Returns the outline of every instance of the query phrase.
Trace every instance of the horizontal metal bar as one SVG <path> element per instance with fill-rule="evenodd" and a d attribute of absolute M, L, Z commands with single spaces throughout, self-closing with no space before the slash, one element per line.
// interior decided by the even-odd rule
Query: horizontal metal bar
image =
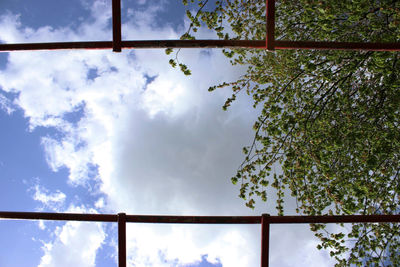
<path fill-rule="evenodd" d="M 168 223 L 191 224 L 258 224 L 262 221 L 260 216 L 167 216 L 159 215 L 155 216 L 151 215 L 126 215 L 126 221 L 133 223 Z M 60 220 L 83 221 L 118 222 L 118 215 L 104 214 L 87 214 L 65 213 L 53 213 L 31 212 L 0 212 L 0 219 L 12 219 L 35 220 Z"/>
<path fill-rule="evenodd" d="M 0 214 L 0 219 L 11 219 L 34 220 L 50 220 L 73 221 L 87 221 L 108 222 L 117 222 L 117 215 L 107 214 L 89 214 L 67 213 L 57 213 L 35 212 L 6 212 L 2 211 Z"/>
<path fill-rule="evenodd" d="M 126 221 L 133 223 L 167 223 L 190 224 L 261 224 L 261 216 L 181 216 L 159 215 L 126 215 Z M 384 222 L 400 222 L 400 215 L 345 215 L 341 216 L 269 216 L 268 220 L 270 224 L 295 224 L 302 223 L 306 224 L 311 223 L 345 223 Z M 37 220 L 60 220 L 83 221 L 114 222 L 118 222 L 118 215 L 108 214 L 89 214 L 67 213 L 53 213 L 31 212 L 8 212 L 0 211 L 0 219 L 14 219 Z"/>
<path fill-rule="evenodd" d="M 400 222 L 400 215 L 344 215 L 342 216 L 338 215 L 333 216 L 269 216 L 269 223 L 274 224 L 284 224 L 315 223 L 368 223 L 366 222 L 373 223 L 378 223 Z"/>
<path fill-rule="evenodd" d="M 77 49 L 110 49 L 113 47 L 113 43 L 110 41 L 93 41 L 89 42 L 60 42 L 38 43 L 26 43 L 4 44 L 0 44 L 0 51 L 3 52 L 15 51 L 28 50 L 54 50 Z"/>
<path fill-rule="evenodd" d="M 327 42 L 305 41 L 277 41 L 277 39 L 274 43 L 275 49 L 306 49 L 329 50 L 356 50 L 379 51 L 400 51 L 400 42 L 396 43 L 371 43 L 365 42 L 367 43 L 355 42 Z"/>
<path fill-rule="evenodd" d="M 125 48 L 139 49 L 140 48 L 265 48 L 265 40 L 146 40 L 142 41 L 122 41 L 122 46 Z"/>
<path fill-rule="evenodd" d="M 141 49 L 164 48 L 265 48 L 265 41 L 239 40 L 137 40 L 135 41 L 121 41 L 121 47 L 127 49 Z M 64 42 L 42 43 L 31 43 L 9 44 L 0 44 L 0 52 L 4 52 L 24 50 L 54 50 L 77 49 L 113 49 L 113 41 L 88 41 L 86 42 Z"/>
<path fill-rule="evenodd" d="M 121 41 L 121 47 L 125 49 L 148 49 L 171 48 L 251 48 L 266 49 L 266 40 L 138 40 L 136 41 Z M 300 41 L 274 41 L 274 49 L 308 49 L 331 50 L 359 50 L 382 51 L 400 51 L 400 43 L 363 43 L 341 42 L 322 42 Z M 0 44 L 0 52 L 4 52 L 24 50 L 53 50 L 76 49 L 113 49 L 113 41 L 89 41 L 87 42 L 65 42 L 43 43 L 31 43 L 9 44 Z"/>
<path fill-rule="evenodd" d="M 127 215 L 127 222 L 142 223 L 165 223 L 188 224 L 261 224 L 261 216 L 165 216 L 159 215 L 155 216 L 149 215 Z"/>

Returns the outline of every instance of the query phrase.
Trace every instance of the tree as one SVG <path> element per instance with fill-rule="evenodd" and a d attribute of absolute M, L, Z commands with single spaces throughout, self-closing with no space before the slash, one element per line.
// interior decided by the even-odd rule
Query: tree
<path fill-rule="evenodd" d="M 234 94 L 226 102 L 222 108 L 227 109 L 241 92 L 246 92 L 254 98 L 254 107 L 259 107 L 261 112 L 254 126 L 255 134 L 253 143 L 243 149 L 245 158 L 231 182 L 241 185 L 239 196 L 245 200 L 248 207 L 254 208 L 256 198 L 267 200 L 266 190 L 270 185 L 277 190 L 277 214 L 284 215 L 284 194 L 289 191 L 298 203 L 297 212 L 304 215 L 345 214 L 397 214 L 400 209 L 400 59 L 399 52 L 287 50 L 271 52 L 264 50 L 237 49 L 223 51 L 233 65 L 247 65 L 247 72 L 239 80 L 210 87 L 209 91 L 230 86 Z M 400 0 L 348 0 L 344 1 L 278 0 L 276 4 L 276 39 L 300 40 L 372 42 L 400 42 Z M 357 265 L 385 265 L 400 266 L 400 230 L 397 224 L 353 224 L 350 232 L 329 233 L 323 224 L 313 224 L 311 229 L 321 241 L 317 248 L 327 248 L 340 266 Z M 222 0 L 213 2 L 211 7 L 207 0 L 183 0 L 184 4 L 198 2 L 197 12 L 186 11 L 191 24 L 183 39 L 194 39 L 193 33 L 202 25 L 214 30 L 220 39 L 245 39 L 260 40 L 265 39 L 265 0 Z M 281 165 L 281 170 L 275 171 L 273 166 Z"/>

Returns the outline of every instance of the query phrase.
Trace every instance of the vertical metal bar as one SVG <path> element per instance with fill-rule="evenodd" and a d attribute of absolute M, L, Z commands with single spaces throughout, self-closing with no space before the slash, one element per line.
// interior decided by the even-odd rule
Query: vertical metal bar
<path fill-rule="evenodd" d="M 269 265 L 269 245 L 270 225 L 270 215 L 268 214 L 262 214 L 261 221 L 261 267 L 268 267 Z"/>
<path fill-rule="evenodd" d="M 113 51 L 116 52 L 121 52 L 121 38 L 122 40 L 121 33 L 121 0 L 112 0 L 112 16 L 113 36 Z"/>
<path fill-rule="evenodd" d="M 275 50 L 275 4 L 275 0 L 266 0 L 266 46 L 267 50 Z"/>
<path fill-rule="evenodd" d="M 121 267 L 126 267 L 126 214 L 124 213 L 118 213 L 118 266 Z"/>

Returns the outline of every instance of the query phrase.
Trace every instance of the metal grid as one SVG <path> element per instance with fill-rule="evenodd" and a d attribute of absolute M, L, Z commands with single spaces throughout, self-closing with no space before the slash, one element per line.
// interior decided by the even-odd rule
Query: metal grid
<path fill-rule="evenodd" d="M 261 224 L 261 267 L 269 267 L 269 250 L 270 228 L 270 224 L 288 224 L 323 223 L 389 223 L 400 222 L 400 215 L 356 215 L 334 216 L 271 216 L 267 214 L 263 214 L 260 216 L 177 216 L 159 215 L 155 216 L 151 215 L 126 215 L 125 213 L 111 214 L 87 214 L 65 213 L 21 212 L 0 212 L 0 219 L 40 220 L 80 221 L 93 222 L 109 222 L 118 223 L 118 267 L 126 267 L 126 223 L 151 223 L 174 224 Z"/>
<path fill-rule="evenodd" d="M 331 50 L 359 50 L 382 51 L 400 51 L 400 42 L 394 43 L 369 43 L 347 42 L 326 42 L 304 41 L 293 41 L 275 40 L 275 0 L 266 0 L 266 27 L 267 29 L 266 40 L 130 40 L 122 40 L 121 31 L 121 0 L 112 0 L 112 17 L 113 37 L 113 41 L 97 41 L 75 42 L 60 42 L 38 43 L 26 43 L 0 44 L 0 52 L 5 52 L 23 50 L 51 50 L 74 49 L 111 49 L 115 52 L 121 52 L 122 49 L 167 48 L 251 48 L 266 49 L 270 51 L 285 49 L 308 49 Z"/>
<path fill-rule="evenodd" d="M 288 49 L 315 49 L 348 50 L 395 51 L 400 51 L 400 43 L 370 43 L 336 42 L 288 41 L 275 40 L 275 0 L 266 0 L 266 21 L 267 33 L 266 40 L 136 40 L 132 41 L 122 40 L 121 33 L 121 0 L 112 0 L 113 41 L 61 42 L 0 44 L 0 52 L 5 52 L 23 50 L 52 50 L 75 49 L 111 49 L 115 52 L 119 52 L 123 49 L 166 48 L 254 48 L 271 50 Z M 160 216 L 115 214 L 89 214 L 55 213 L 13 212 L 0 212 L 0 219 L 43 220 L 77 221 L 96 222 L 109 222 L 118 223 L 118 267 L 126 267 L 126 223 L 207 224 L 261 224 L 261 267 L 269 267 L 269 244 L 270 224 L 327 223 L 381 223 L 400 222 L 400 215 L 360 215 L 338 216 L 270 216 L 266 214 L 259 216 Z"/>

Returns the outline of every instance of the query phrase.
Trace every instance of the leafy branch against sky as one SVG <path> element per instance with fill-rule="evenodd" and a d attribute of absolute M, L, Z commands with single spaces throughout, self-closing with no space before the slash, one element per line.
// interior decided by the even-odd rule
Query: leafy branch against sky
<path fill-rule="evenodd" d="M 232 181 L 240 186 L 239 195 L 248 207 L 255 208 L 258 200 L 267 201 L 271 195 L 270 188 L 276 188 L 276 209 L 281 216 L 287 207 L 285 195 L 289 194 L 296 199 L 296 212 L 304 215 L 363 214 L 399 214 L 399 146 L 400 142 L 399 129 L 399 83 L 400 69 L 398 52 L 296 50 L 268 52 L 264 50 L 237 49 L 224 52 L 233 65 L 246 67 L 246 72 L 235 81 L 223 80 L 220 84 L 210 87 L 210 91 L 218 91 L 228 88 L 232 88 L 232 96 L 227 99 L 222 109 L 229 109 L 242 91 L 253 97 L 253 106 L 259 109 L 258 117 L 253 126 L 255 133 L 253 141 L 243 148 L 244 159 Z M 297 41 L 378 42 L 394 43 L 399 41 L 400 6 L 398 1 L 276 1 L 276 39 Z M 311 229 L 322 242 L 316 247 L 327 249 L 340 266 L 356 265 L 399 265 L 399 229 L 397 224 L 365 224 L 356 225 L 335 233 L 327 230 L 325 225 L 311 225 Z M 265 38 L 265 1 L 219 1 L 209 10 L 203 10 L 208 1 L 188 1 L 199 2 L 198 12 L 187 12 L 192 26 L 209 27 L 221 38 L 248 39 L 257 40 Z M 192 39 L 196 37 L 196 31 L 184 33 L 183 38 Z"/>

